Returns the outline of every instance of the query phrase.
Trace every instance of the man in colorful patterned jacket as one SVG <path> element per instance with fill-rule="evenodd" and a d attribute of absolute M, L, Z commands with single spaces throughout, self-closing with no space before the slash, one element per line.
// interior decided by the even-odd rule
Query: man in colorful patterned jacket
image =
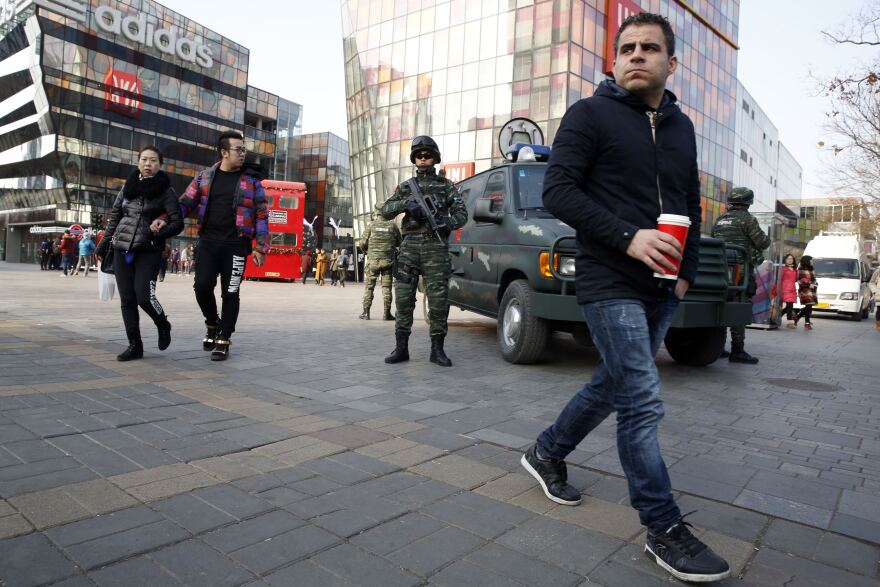
<path fill-rule="evenodd" d="M 269 249 L 268 207 L 259 172 L 245 162 L 246 149 L 242 135 L 236 131 L 226 131 L 218 137 L 217 148 L 221 160 L 195 177 L 179 200 L 182 217 L 187 217 L 197 211 L 197 230 L 199 237 L 194 287 L 197 302 L 205 318 L 207 332 L 203 341 L 203 349 L 212 352 L 211 360 L 224 361 L 229 355 L 230 338 L 235 329 L 240 307 L 239 293 L 249 253 L 257 266 L 261 266 Z M 217 304 L 214 292 L 218 275 L 221 281 L 222 310 L 218 316 Z"/>

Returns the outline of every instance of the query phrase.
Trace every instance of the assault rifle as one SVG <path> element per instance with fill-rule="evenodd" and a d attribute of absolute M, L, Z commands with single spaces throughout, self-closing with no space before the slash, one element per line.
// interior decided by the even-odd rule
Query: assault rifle
<path fill-rule="evenodd" d="M 445 222 L 437 224 L 436 216 L 439 212 L 433 198 L 425 198 L 421 191 L 415 178 L 410 178 L 406 184 L 410 187 L 411 197 L 418 205 L 426 219 L 431 229 L 442 244 L 446 243 L 440 230 L 449 230 Z"/>

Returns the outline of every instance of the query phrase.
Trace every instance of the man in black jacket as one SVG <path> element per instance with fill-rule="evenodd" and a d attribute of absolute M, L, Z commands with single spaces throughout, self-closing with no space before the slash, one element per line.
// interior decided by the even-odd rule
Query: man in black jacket
<path fill-rule="evenodd" d="M 552 213 L 577 230 L 578 248 L 576 263 L 577 298 L 601 359 L 591 381 L 580 390 L 522 458 L 523 467 L 537 479 L 548 498 L 564 505 L 578 505 L 581 492 L 567 483 L 565 457 L 604 419 L 616 410 L 618 454 L 627 477 L 631 502 L 648 530 L 646 550 L 662 568 L 684 581 L 716 581 L 729 575 L 729 565 L 689 531 L 672 495 L 669 476 L 658 445 L 657 428 L 663 413 L 659 375 L 653 360 L 678 305 L 696 274 L 701 216 L 695 134 L 692 123 L 675 103 L 676 97 L 664 87 L 677 66 L 674 33 L 665 17 L 642 12 L 623 21 L 615 39 L 614 80 L 601 83 L 593 97 L 579 101 L 568 110 L 556 135 L 544 183 L 544 204 Z M 683 251 L 676 239 L 655 229 L 661 213 L 689 216 L 691 225 Z M 675 268 L 663 254 L 682 260 L 677 280 L 657 279 L 653 273 L 675 273 Z"/>

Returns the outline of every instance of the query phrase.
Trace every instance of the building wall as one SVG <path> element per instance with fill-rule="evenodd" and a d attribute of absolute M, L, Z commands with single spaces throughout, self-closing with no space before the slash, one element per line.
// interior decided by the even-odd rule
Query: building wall
<path fill-rule="evenodd" d="M 800 198 L 802 193 L 802 168 L 780 140 L 778 130 L 754 98 L 742 84 L 737 82 L 737 103 L 734 178 L 734 185 L 747 187 L 755 191 L 755 203 L 751 210 L 759 212 L 775 212 L 776 200 Z"/>
<path fill-rule="evenodd" d="M 501 126 L 512 117 L 525 116 L 539 123 L 549 145 L 567 108 L 577 100 L 591 95 L 603 76 L 607 6 L 616 7 L 615 0 L 471 1 L 344 0 L 342 5 L 349 140 L 351 148 L 355 222 L 358 231 L 364 229 L 374 202 L 386 199 L 398 183 L 412 173 L 408 157 L 412 137 L 427 133 L 437 140 L 445 162 L 474 162 L 476 173 L 502 161 L 496 139 Z M 677 52 L 681 65 L 669 84 L 697 129 L 705 223 L 710 224 L 719 213 L 730 187 L 733 171 L 736 88 L 736 43 L 739 0 L 709 0 L 699 3 L 700 15 L 718 31 L 713 31 L 682 4 L 671 0 L 641 0 L 635 4 L 669 17 L 678 38 Z"/>
<path fill-rule="evenodd" d="M 330 132 L 301 135 L 298 139 L 297 155 L 292 172 L 292 177 L 285 178 L 294 181 L 303 181 L 307 187 L 305 210 L 305 219 L 313 224 L 317 241 L 316 246 L 328 249 L 346 248 L 353 249 L 351 179 L 350 174 L 348 145 L 345 140 Z M 331 217 L 340 229 L 338 236 L 330 221 Z"/>

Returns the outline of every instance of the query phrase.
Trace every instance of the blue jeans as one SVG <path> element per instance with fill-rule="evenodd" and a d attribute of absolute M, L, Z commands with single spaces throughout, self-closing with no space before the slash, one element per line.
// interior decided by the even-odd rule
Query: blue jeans
<path fill-rule="evenodd" d="M 655 362 L 655 356 L 671 322 L 680 300 L 671 294 L 667 300 L 651 303 L 633 299 L 606 300 L 582 305 L 582 312 L 601 358 L 593 377 L 569 402 L 552 425 L 540 435 L 537 442 L 540 456 L 563 460 L 598 425 L 613 411 L 617 411 L 617 444 L 619 457 L 627 478 L 631 504 L 638 510 L 642 524 L 656 532 L 666 530 L 680 518 L 680 512 L 672 496 L 669 476 L 659 448 L 657 429 L 664 412 L 660 391 L 660 381 Z"/>
<path fill-rule="evenodd" d="M 71 254 L 64 253 L 62 256 L 62 261 L 63 271 L 66 276 L 72 271 L 74 263 L 75 255 Z"/>

